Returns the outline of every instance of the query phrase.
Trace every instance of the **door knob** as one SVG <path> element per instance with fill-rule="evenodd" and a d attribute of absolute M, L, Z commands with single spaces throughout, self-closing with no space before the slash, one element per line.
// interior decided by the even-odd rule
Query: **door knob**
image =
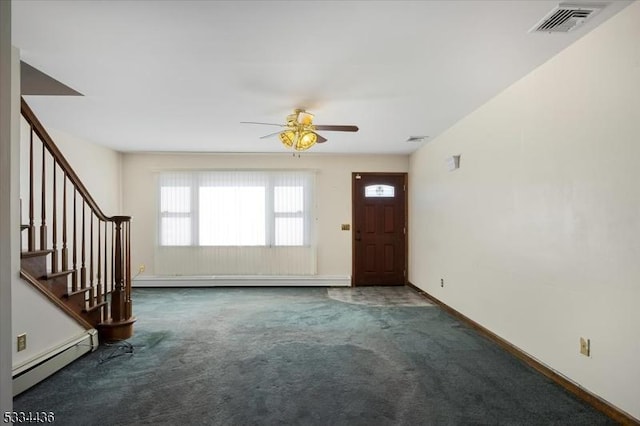
<path fill-rule="evenodd" d="M 355 240 L 357 241 L 361 241 L 361 239 L 360 230 L 356 230 Z"/>

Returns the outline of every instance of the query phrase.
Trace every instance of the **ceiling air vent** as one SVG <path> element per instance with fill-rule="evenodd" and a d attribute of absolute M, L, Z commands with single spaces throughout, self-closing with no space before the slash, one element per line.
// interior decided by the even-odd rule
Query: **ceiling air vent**
<path fill-rule="evenodd" d="M 411 136 L 405 141 L 408 142 L 415 143 L 419 143 L 424 141 L 430 136 Z"/>
<path fill-rule="evenodd" d="M 606 5 L 602 4 L 569 4 L 561 3 L 532 28 L 529 32 L 544 32 L 548 33 L 555 32 L 568 32 L 581 25 L 588 19 L 597 14 Z"/>

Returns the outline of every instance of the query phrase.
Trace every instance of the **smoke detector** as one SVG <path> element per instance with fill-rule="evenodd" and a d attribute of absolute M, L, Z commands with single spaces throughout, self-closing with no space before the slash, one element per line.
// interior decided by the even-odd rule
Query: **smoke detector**
<path fill-rule="evenodd" d="M 560 3 L 532 28 L 529 32 L 543 32 L 547 33 L 556 32 L 568 32 L 583 24 L 587 20 L 593 17 L 605 7 L 605 4 L 591 3 L 584 4 L 566 3 Z"/>

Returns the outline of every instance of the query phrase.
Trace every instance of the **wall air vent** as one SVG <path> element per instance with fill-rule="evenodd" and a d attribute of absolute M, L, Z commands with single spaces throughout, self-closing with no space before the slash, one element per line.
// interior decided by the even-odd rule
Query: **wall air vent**
<path fill-rule="evenodd" d="M 583 24 L 586 20 L 591 18 L 607 5 L 603 4 L 590 3 L 586 4 L 573 4 L 561 3 L 532 28 L 529 32 L 543 32 L 547 33 L 556 32 L 568 32 Z"/>

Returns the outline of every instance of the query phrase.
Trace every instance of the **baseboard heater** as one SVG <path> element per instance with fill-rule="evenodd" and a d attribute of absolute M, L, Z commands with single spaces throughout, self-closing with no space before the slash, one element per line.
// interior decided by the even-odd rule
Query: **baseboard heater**
<path fill-rule="evenodd" d="M 86 331 L 83 335 L 72 340 L 64 344 L 13 369 L 13 395 L 14 397 L 40 382 L 85 354 L 96 349 L 99 344 L 97 331 L 94 329 Z"/>
<path fill-rule="evenodd" d="M 134 279 L 132 285 L 134 287 L 252 287 L 347 287 L 351 286 L 351 276 L 321 276 L 317 275 L 305 276 L 272 276 L 250 275 L 243 276 L 239 275 L 225 275 L 223 276 L 141 276 Z"/>

